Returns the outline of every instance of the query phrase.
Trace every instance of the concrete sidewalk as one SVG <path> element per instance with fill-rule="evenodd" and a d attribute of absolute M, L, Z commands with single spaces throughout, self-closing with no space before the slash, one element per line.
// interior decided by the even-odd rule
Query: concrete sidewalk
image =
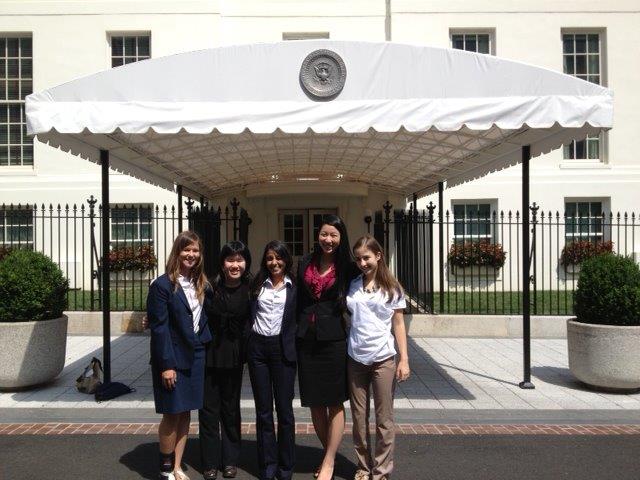
<path fill-rule="evenodd" d="M 515 417 L 533 421 L 578 419 L 584 421 L 590 418 L 629 420 L 633 423 L 640 423 L 640 393 L 615 394 L 590 391 L 572 378 L 567 365 L 566 339 L 537 339 L 532 341 L 532 379 L 536 389 L 524 391 L 517 386 L 522 379 L 522 340 L 511 339 L 409 338 L 411 375 L 409 380 L 399 385 L 396 395 L 395 406 L 402 420 L 423 422 L 439 418 L 445 419 L 456 418 L 477 423 L 486 415 L 505 418 Z M 13 393 L 0 393 L 0 405 L 5 417 L 14 409 L 30 409 L 54 412 L 59 409 L 80 414 L 79 409 L 105 410 L 103 418 L 112 416 L 150 418 L 154 415 L 149 359 L 149 337 L 141 334 L 128 334 L 112 338 L 112 377 L 135 388 L 136 392 L 107 402 L 96 403 L 92 396 L 78 393 L 75 388 L 75 379 L 94 356 L 101 357 L 102 338 L 98 336 L 68 336 L 66 365 L 61 375 L 51 384 L 31 390 Z M 243 410 L 253 410 L 253 399 L 248 377 L 245 374 L 241 400 Z M 301 412 L 299 401 L 296 394 L 294 407 Z M 11 417 L 19 416 L 19 411 L 12 411 Z"/>

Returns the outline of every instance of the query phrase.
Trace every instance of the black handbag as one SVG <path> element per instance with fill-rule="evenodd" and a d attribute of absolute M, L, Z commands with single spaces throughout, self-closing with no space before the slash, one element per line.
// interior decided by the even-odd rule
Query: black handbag
<path fill-rule="evenodd" d="M 135 392 L 135 389 L 128 386 L 122 383 L 118 382 L 109 382 L 111 383 L 102 384 L 96 389 L 95 394 L 95 400 L 98 402 L 107 401 L 132 392 Z"/>

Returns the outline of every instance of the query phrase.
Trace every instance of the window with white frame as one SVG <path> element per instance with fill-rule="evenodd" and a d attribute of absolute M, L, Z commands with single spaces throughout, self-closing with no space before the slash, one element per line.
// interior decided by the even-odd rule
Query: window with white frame
<path fill-rule="evenodd" d="M 129 35 L 113 34 L 110 36 L 111 52 L 111 59 L 112 67 L 116 67 L 142 60 L 149 59 L 151 55 L 150 48 L 150 34 Z"/>
<path fill-rule="evenodd" d="M 451 47 L 455 49 L 487 54 L 493 54 L 493 34 L 489 32 L 464 32 L 454 31 L 450 33 Z"/>
<path fill-rule="evenodd" d="M 30 208 L 21 208 L 0 209 L 0 245 L 15 248 L 33 248 L 33 210 Z"/>
<path fill-rule="evenodd" d="M 330 36 L 329 32 L 283 32 L 282 36 L 282 40 L 288 41 L 289 40 L 299 40 L 322 39 L 329 39 Z"/>
<path fill-rule="evenodd" d="M 492 240 L 493 236 L 491 209 L 491 202 L 488 201 L 453 203 L 454 237 L 454 242 L 461 242 L 487 240 Z"/>
<path fill-rule="evenodd" d="M 19 166 L 33 166 L 33 139 L 27 136 L 26 130 L 25 97 L 33 92 L 32 38 L 24 36 L 9 36 L 0 34 L 0 167 Z"/>
<path fill-rule="evenodd" d="M 146 204 L 142 205 L 129 205 L 125 206 L 117 205 L 110 206 L 111 218 L 111 245 L 128 245 L 132 246 L 136 245 L 153 243 L 153 235 L 152 214 L 153 206 Z"/>
<path fill-rule="evenodd" d="M 593 83 L 602 84 L 602 41 L 600 33 L 570 32 L 562 34 L 563 52 L 563 70 L 565 74 L 569 74 Z M 564 146 L 564 160 L 597 160 L 601 158 L 601 136 L 589 136 L 583 140 L 575 140 Z"/>
<path fill-rule="evenodd" d="M 603 201 L 575 200 L 570 201 L 565 201 L 565 241 L 568 243 L 580 240 L 584 241 L 597 242 L 603 240 Z"/>

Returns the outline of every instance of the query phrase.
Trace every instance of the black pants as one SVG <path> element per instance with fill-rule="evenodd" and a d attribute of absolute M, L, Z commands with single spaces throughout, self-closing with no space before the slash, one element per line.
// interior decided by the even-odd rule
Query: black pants
<path fill-rule="evenodd" d="M 240 454 L 241 427 L 240 398 L 243 368 L 241 367 L 230 369 L 214 369 L 208 368 L 205 373 L 204 400 L 203 408 L 199 410 L 199 432 L 202 466 L 204 470 L 216 469 L 226 466 L 237 466 Z"/>
<path fill-rule="evenodd" d="M 289 480 L 292 476 L 295 459 L 295 422 L 292 405 L 294 394 L 294 384 L 296 372 L 296 363 L 287 361 L 283 356 L 279 336 L 266 337 L 252 333 L 248 344 L 248 363 L 256 410 L 256 421 L 259 476 L 260 480 Z M 278 420 L 277 440 L 274 425 L 273 412 L 274 398 Z"/>

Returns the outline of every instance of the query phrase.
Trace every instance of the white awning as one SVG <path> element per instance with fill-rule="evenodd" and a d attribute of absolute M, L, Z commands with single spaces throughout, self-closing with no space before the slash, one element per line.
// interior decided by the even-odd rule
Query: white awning
<path fill-rule="evenodd" d="M 401 44 L 313 40 L 223 47 L 144 61 L 101 72 L 26 97 L 27 130 L 39 140 L 99 163 L 99 149 L 109 149 L 112 166 L 133 176 L 169 188 L 181 183 L 191 194 L 209 197 L 241 189 L 250 184 L 308 179 L 359 182 L 406 194 L 430 188 L 442 180 L 454 185 L 519 162 L 522 145 L 530 145 L 533 157 L 613 126 L 613 91 L 558 72 L 490 56 L 455 50 Z M 299 78 L 301 64 L 308 54 L 319 49 L 328 49 L 340 55 L 346 67 L 345 87 L 335 99 L 320 101 L 306 95 Z"/>

